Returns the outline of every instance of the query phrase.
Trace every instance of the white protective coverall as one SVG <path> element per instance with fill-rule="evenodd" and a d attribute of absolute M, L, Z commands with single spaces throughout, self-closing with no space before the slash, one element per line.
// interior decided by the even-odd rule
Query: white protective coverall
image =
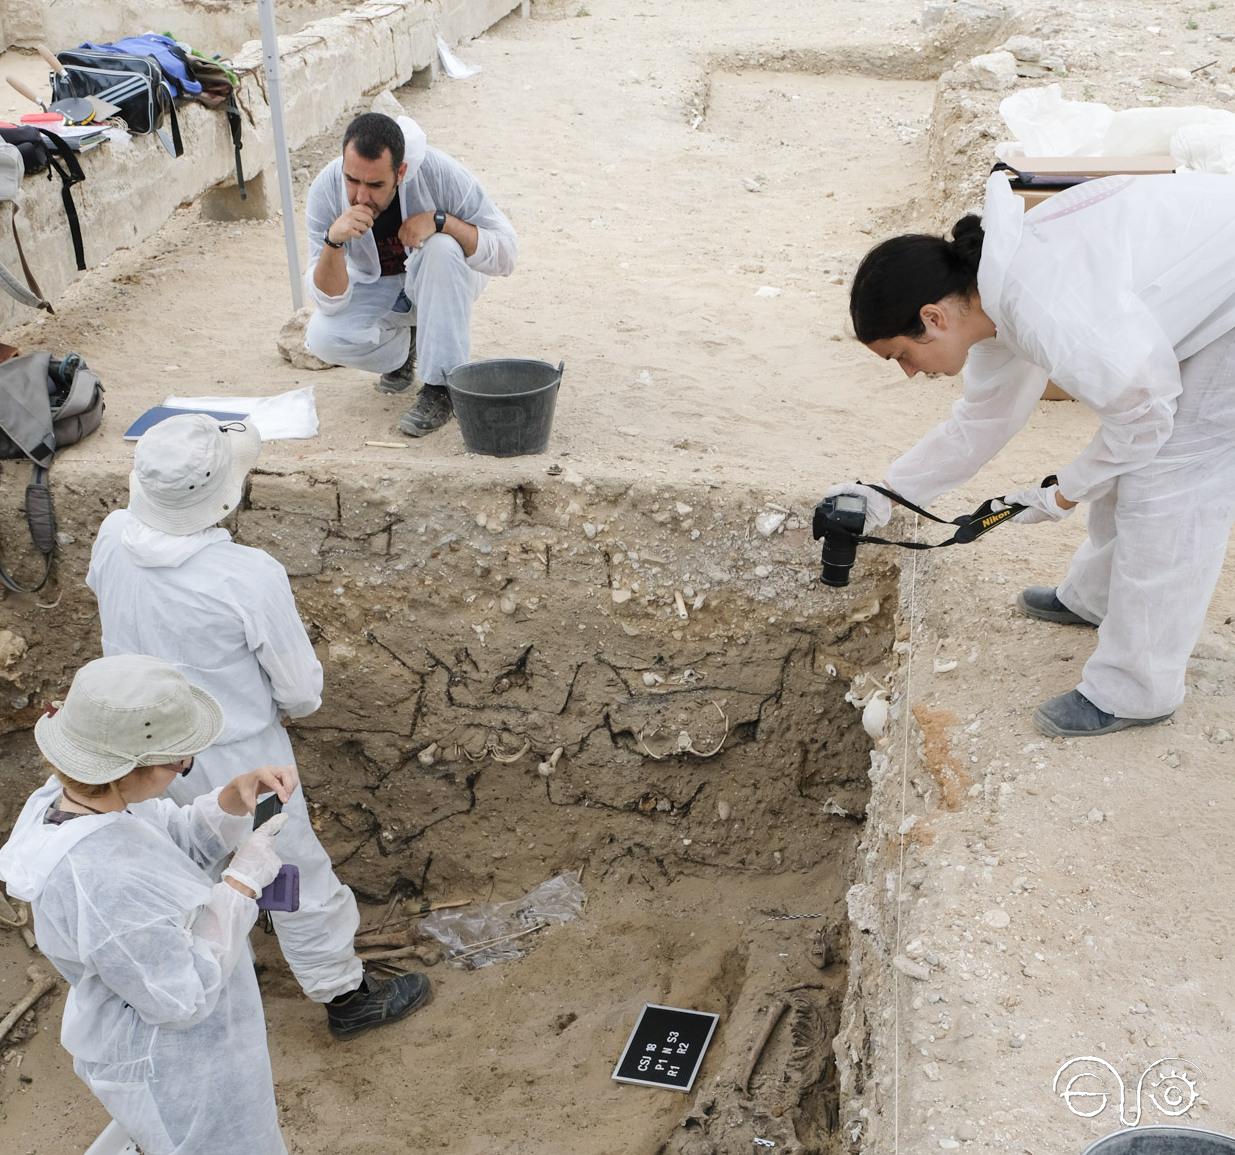
<path fill-rule="evenodd" d="M 222 705 L 225 724 L 218 742 L 197 756 L 191 774 L 176 779 L 166 793 L 177 802 L 185 802 L 259 766 L 294 764 L 292 747 L 279 715 L 296 718 L 312 714 L 321 704 L 322 670 L 300 620 L 285 570 L 269 553 L 233 543 L 227 530 L 214 528 L 190 535 L 170 535 L 147 526 L 126 510 L 117 510 L 104 519 L 97 536 L 86 581 L 98 599 L 104 655 L 139 654 L 160 658 L 175 666 L 190 682 L 209 692 Z M 300 869 L 300 910 L 271 915 L 283 954 L 308 998 L 322 1003 L 359 986 L 364 969 L 352 946 L 360 918 L 352 892 L 339 881 L 309 822 L 303 790 L 297 790 L 283 807 L 289 819 L 274 843 L 281 858 Z"/>
<path fill-rule="evenodd" d="M 1101 710 L 1121 717 L 1150 718 L 1171 713 L 1184 698 L 1184 673 L 1220 572 L 1235 503 L 1235 177 L 1197 174 L 1103 178 L 1060 193 L 1028 211 L 998 173 L 987 184 L 978 290 L 982 308 L 997 327 L 996 336 L 971 348 L 965 368 L 963 395 L 950 416 L 892 465 L 886 475 L 889 486 L 921 505 L 969 479 L 1029 420 L 1048 377 L 1099 416 L 1095 438 L 1075 460 L 1054 470 L 1065 498 L 1090 504 L 1087 536 L 1057 592 L 1065 606 L 1101 627 L 1078 689 Z"/>
<path fill-rule="evenodd" d="M 325 361 L 379 373 L 393 372 L 405 363 L 410 347 L 409 328 L 416 327 L 418 373 L 425 384 L 443 386 L 447 371 L 469 360 L 471 307 L 490 276 L 510 276 L 518 253 L 514 228 L 470 172 L 443 151 L 428 147 L 424 131 L 408 117 L 397 118 L 404 133 L 407 172 L 397 191 L 403 218 L 440 209 L 478 228 L 476 252 L 468 258 L 455 240 L 445 235 L 431 235 L 419 250 L 407 249 L 406 275 L 382 277 L 376 241 L 369 232 L 347 244 L 348 289 L 339 297 L 328 296 L 315 285 L 314 274 L 328 228 L 348 207 L 340 156 L 328 164 L 316 178 L 309 191 L 306 208 L 309 254 L 306 286 L 316 308 L 306 329 L 305 348 Z"/>
<path fill-rule="evenodd" d="M 54 777 L 30 796 L 0 857 L 0 871 L 10 895 L 31 903 L 38 947 L 70 985 L 60 1036 L 77 1073 L 114 1119 L 148 1155 L 287 1155 L 279 1130 L 263 1010 L 247 941 L 257 915 L 257 903 L 210 876 L 251 829 L 251 818 L 229 816 L 218 806 L 216 790 L 181 808 L 167 798 L 140 802 L 123 812 L 80 816 L 57 826 L 43 820 L 62 792 Z"/>

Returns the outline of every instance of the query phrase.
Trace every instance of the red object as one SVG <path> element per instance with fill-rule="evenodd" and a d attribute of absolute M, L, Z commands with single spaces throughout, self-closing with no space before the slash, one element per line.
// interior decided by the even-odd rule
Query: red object
<path fill-rule="evenodd" d="M 22 114 L 20 119 L 23 124 L 63 125 L 67 119 L 60 113 L 48 112 Z"/>

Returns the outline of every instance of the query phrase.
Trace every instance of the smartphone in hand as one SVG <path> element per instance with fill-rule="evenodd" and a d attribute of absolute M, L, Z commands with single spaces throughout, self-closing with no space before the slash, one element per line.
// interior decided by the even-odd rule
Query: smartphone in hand
<path fill-rule="evenodd" d="M 293 912 L 299 909 L 299 870 L 297 866 L 285 863 L 272 883 L 264 889 L 258 897 L 257 904 L 259 910 L 286 912 Z M 272 793 L 257 804 L 254 814 L 254 830 L 258 828 L 282 811 L 283 804 L 276 794 Z"/>
<path fill-rule="evenodd" d="M 273 793 L 258 802 L 254 812 L 253 830 L 255 830 L 282 811 L 283 805 L 277 794 Z"/>

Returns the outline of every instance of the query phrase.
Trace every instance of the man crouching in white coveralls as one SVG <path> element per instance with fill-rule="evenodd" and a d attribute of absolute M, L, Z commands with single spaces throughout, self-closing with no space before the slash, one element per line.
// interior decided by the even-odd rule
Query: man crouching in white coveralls
<path fill-rule="evenodd" d="M 1095 736 L 1166 720 L 1184 700 L 1186 668 L 1219 577 L 1235 512 L 1235 177 L 1197 173 L 1096 179 L 1064 191 L 1028 210 L 999 172 L 988 180 L 984 213 L 957 221 L 951 239 L 913 234 L 885 241 L 866 255 L 853 280 L 850 315 L 859 341 L 907 373 L 964 373 L 964 392 L 950 416 L 888 467 L 885 487 L 920 505 L 967 481 L 1029 421 L 1049 377 L 1097 417 L 1091 443 L 1071 463 L 1041 462 L 1047 482 L 1005 496 L 1020 522 L 1056 523 L 1080 503 L 1088 504 L 1088 534 L 1060 585 L 1025 588 L 1017 603 L 1024 614 L 1047 622 L 1098 627 L 1097 643 L 1077 687 L 1039 704 L 1033 719 L 1040 732 L 1057 737 Z M 893 503 L 874 489 L 845 484 L 833 490 L 867 497 L 867 528 L 887 523 Z"/>
<path fill-rule="evenodd" d="M 104 655 L 145 654 L 171 663 L 193 684 L 213 696 L 222 705 L 225 725 L 217 740 L 197 757 L 192 773 L 171 783 L 168 796 L 184 805 L 255 766 L 293 764 L 293 751 L 282 721 L 312 714 L 321 705 L 322 671 L 298 613 L 285 569 L 268 553 L 238 544 L 216 523 L 237 509 L 247 475 L 261 451 L 257 429 L 240 421 L 223 425 L 201 413 L 172 417 L 148 430 L 137 443 L 128 508 L 111 513 L 99 528 L 86 581 L 98 599 Z M 275 844 L 282 859 L 300 869 L 300 909 L 271 915 L 281 951 L 308 998 L 326 1004 L 329 1028 L 340 1039 L 404 1017 L 428 1001 L 431 986 L 423 974 L 409 974 L 384 983 L 366 976 L 352 944 L 360 920 L 352 892 L 340 882 L 310 823 L 302 789 L 283 808 L 288 818 Z"/>
<path fill-rule="evenodd" d="M 317 307 L 306 330 L 305 348 L 324 361 L 379 373 L 378 392 L 404 392 L 412 383 L 416 364 L 423 384 L 413 407 L 400 418 L 398 429 L 416 438 L 442 427 L 453 415 L 444 374 L 469 359 L 471 306 L 490 276 L 508 276 L 518 256 L 516 236 L 508 219 L 497 209 L 472 174 L 445 153 L 427 146 L 425 133 L 412 119 L 367 112 L 355 118 L 345 131 L 342 154 L 320 172 L 309 191 L 306 211 L 309 248 L 308 290 Z"/>

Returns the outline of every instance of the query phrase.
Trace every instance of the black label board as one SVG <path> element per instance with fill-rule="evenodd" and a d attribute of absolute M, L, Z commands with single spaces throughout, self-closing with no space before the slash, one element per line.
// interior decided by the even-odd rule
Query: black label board
<path fill-rule="evenodd" d="M 645 1004 L 612 1075 L 613 1080 L 682 1091 L 690 1091 L 719 1018 L 718 1014 Z"/>

